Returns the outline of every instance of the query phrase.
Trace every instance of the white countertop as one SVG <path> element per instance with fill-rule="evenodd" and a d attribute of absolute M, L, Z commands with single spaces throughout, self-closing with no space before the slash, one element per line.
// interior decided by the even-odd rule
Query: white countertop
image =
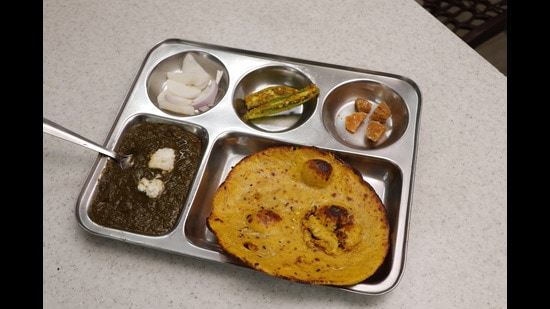
<path fill-rule="evenodd" d="M 75 217 L 75 204 L 98 153 L 45 134 L 43 140 L 43 308 L 206 308 L 507 308 L 507 78 L 412 0 L 326 1 L 181 1 L 167 0 L 145 1 L 43 1 L 43 115 L 101 144 L 105 139 L 147 53 L 155 44 L 168 38 L 177 38 L 406 76 L 420 87 L 422 98 L 418 147 L 405 269 L 399 285 L 389 293 L 379 296 L 367 296 L 329 287 L 295 283 L 242 268 L 164 252 L 93 235 L 80 228 Z"/>

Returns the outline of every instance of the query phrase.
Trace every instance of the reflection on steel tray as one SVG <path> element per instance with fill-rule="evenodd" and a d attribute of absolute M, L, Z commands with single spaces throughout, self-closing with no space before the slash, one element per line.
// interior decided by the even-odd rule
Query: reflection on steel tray
<path fill-rule="evenodd" d="M 390 250 L 384 263 L 373 276 L 356 285 L 335 288 L 366 295 L 380 295 L 391 291 L 398 283 L 404 271 L 411 204 L 421 98 L 419 89 L 413 81 L 403 76 L 225 47 L 177 39 L 168 39 L 156 45 L 147 55 L 109 133 L 105 146 L 113 149 L 127 130 L 135 124 L 142 122 L 150 122 L 174 124 L 199 135 L 203 142 L 203 156 L 176 227 L 167 234 L 153 237 L 100 226 L 89 219 L 88 212 L 99 178 L 108 159 L 101 156 L 97 158 L 78 199 L 76 213 L 79 224 L 90 233 L 143 246 L 217 262 L 244 266 L 241 262 L 225 254 L 206 225 L 214 192 L 233 166 L 247 155 L 268 147 L 282 144 L 315 146 L 335 153 L 358 170 L 377 192 L 387 209 L 391 229 Z M 167 72 L 179 70 L 186 53 L 193 53 L 202 67 L 213 76 L 219 71 L 223 73 L 213 108 L 192 115 L 182 115 L 160 109 L 156 98 L 165 86 Z M 321 90 L 317 97 L 276 117 L 243 121 L 245 95 L 269 86 L 282 84 L 300 89 L 314 82 Z M 345 116 L 354 111 L 354 99 L 361 96 L 376 105 L 385 100 L 392 110 L 391 120 L 386 124 L 388 129 L 379 141 L 375 143 L 365 138 L 363 134 L 353 134 L 345 130 Z"/>

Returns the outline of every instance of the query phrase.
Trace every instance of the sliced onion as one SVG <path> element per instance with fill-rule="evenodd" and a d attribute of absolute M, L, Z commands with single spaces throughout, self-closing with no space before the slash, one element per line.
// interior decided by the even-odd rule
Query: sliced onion
<path fill-rule="evenodd" d="M 166 101 L 163 101 L 159 102 L 159 107 L 163 109 L 182 114 L 187 115 L 194 115 L 195 111 L 194 107 L 190 105 L 186 105 L 176 104 L 172 102 Z"/>
<path fill-rule="evenodd" d="M 218 91 L 218 86 L 216 82 L 212 82 L 209 86 L 207 86 L 199 96 L 194 100 L 192 104 L 194 108 L 199 109 L 202 107 L 207 106 L 213 105 Z"/>
<path fill-rule="evenodd" d="M 171 93 L 177 96 L 193 100 L 194 99 L 200 96 L 202 91 L 198 88 L 193 86 L 189 86 L 184 84 L 182 84 L 174 80 L 168 79 L 166 82 L 166 89 Z"/>
<path fill-rule="evenodd" d="M 203 106 L 197 109 L 201 112 L 204 112 L 210 109 L 210 106 Z"/>
<path fill-rule="evenodd" d="M 223 75 L 223 71 L 219 70 L 217 70 L 216 76 L 215 80 L 217 84 L 219 84 Z"/>
<path fill-rule="evenodd" d="M 167 78 L 183 84 L 189 85 L 193 85 L 196 79 L 196 74 L 195 74 L 191 72 L 186 72 L 182 71 L 180 72 L 167 72 Z"/>
<path fill-rule="evenodd" d="M 218 90 L 218 84 L 223 76 L 223 71 L 217 70 L 215 79 L 213 79 L 196 60 L 193 55 L 189 53 L 183 60 L 181 72 L 167 72 L 166 88 L 159 95 L 157 99 L 159 107 L 183 114 L 191 115 L 195 113 L 195 109 L 201 112 L 204 112 L 214 105 Z"/>
<path fill-rule="evenodd" d="M 195 110 L 192 106 L 190 100 L 180 97 L 174 96 L 169 93 L 165 90 L 159 94 L 157 99 L 160 108 L 178 113 L 189 115 L 193 115 Z"/>
<path fill-rule="evenodd" d="M 193 72 L 194 75 L 195 73 L 195 77 L 194 86 L 202 90 L 203 90 L 209 85 L 211 78 L 209 74 L 204 71 L 203 70 L 204 74 L 203 74 L 200 72 Z"/>
<path fill-rule="evenodd" d="M 192 100 L 183 97 L 177 96 L 171 93 L 166 89 L 159 94 L 158 99 L 157 97 L 158 102 L 164 101 L 168 101 L 169 103 L 183 105 L 190 105 L 192 104 Z"/>

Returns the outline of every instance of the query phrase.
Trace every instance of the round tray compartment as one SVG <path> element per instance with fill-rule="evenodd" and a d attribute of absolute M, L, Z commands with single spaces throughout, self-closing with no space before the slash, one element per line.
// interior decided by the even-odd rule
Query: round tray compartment
<path fill-rule="evenodd" d="M 201 51 L 197 51 L 193 50 L 175 54 L 164 59 L 153 68 L 147 80 L 147 93 L 152 103 L 160 109 L 169 114 L 186 117 L 193 116 L 207 112 L 216 106 L 222 99 L 228 91 L 229 79 L 229 75 L 226 67 L 219 59 L 208 53 Z M 198 64 L 215 80 L 219 70 L 222 72 L 222 76 L 218 84 L 218 88 L 213 105 L 209 109 L 202 111 L 196 108 L 193 115 L 176 112 L 159 107 L 158 98 L 159 94 L 167 87 L 167 72 L 181 72 L 184 59 L 190 52 Z"/>
<path fill-rule="evenodd" d="M 368 80 L 354 80 L 339 85 L 330 90 L 323 104 L 322 115 L 324 124 L 327 129 L 339 142 L 356 149 L 377 149 L 390 145 L 399 139 L 405 133 L 409 119 L 409 114 L 407 106 L 402 97 L 395 91 L 386 85 L 379 82 Z M 378 106 L 385 101 L 391 110 L 391 115 L 383 124 L 386 128 L 385 133 L 375 142 L 367 138 L 366 133 L 367 124 L 371 121 L 370 117 Z M 361 124 L 354 133 L 347 130 L 345 125 L 347 116 L 357 111 L 355 105 L 356 98 L 362 98 L 372 103 L 372 107 L 367 117 Z"/>
<path fill-rule="evenodd" d="M 299 89 L 303 88 L 313 83 L 309 77 L 295 68 L 288 66 L 277 65 L 259 68 L 245 75 L 237 84 L 234 90 L 233 97 L 233 103 L 235 111 L 241 120 L 247 110 L 244 99 L 248 95 L 268 87 L 282 85 Z M 316 97 L 301 105 L 279 113 L 265 117 L 248 120 L 243 120 L 247 125 L 258 130 L 269 132 L 284 132 L 298 127 L 307 121 L 311 117 L 315 110 L 319 96 Z"/>

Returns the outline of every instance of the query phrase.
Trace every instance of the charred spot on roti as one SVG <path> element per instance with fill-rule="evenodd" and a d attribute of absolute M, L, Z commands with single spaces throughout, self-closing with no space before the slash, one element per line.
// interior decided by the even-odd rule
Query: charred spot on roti
<path fill-rule="evenodd" d="M 331 164 L 324 160 L 318 159 L 311 159 L 304 162 L 303 167 L 301 171 L 302 180 L 308 185 L 314 187 L 321 188 L 325 187 L 329 183 L 332 172 L 332 168 Z"/>

